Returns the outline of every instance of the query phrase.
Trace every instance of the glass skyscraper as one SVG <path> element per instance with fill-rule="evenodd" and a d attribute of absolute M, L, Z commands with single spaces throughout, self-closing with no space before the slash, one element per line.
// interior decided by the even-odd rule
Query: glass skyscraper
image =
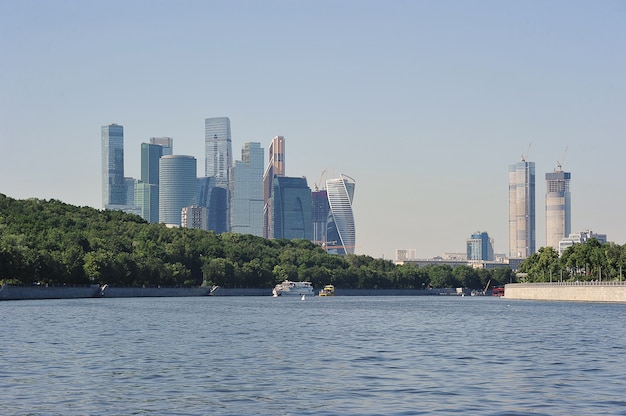
<path fill-rule="evenodd" d="M 487 232 L 475 232 L 467 241 L 467 259 L 470 261 L 494 261 L 494 256 L 493 243 Z"/>
<path fill-rule="evenodd" d="M 224 188 L 216 186 L 216 178 L 212 177 L 202 177 L 197 179 L 196 183 L 197 189 L 197 205 L 203 207 L 207 208 L 208 215 L 207 224 L 207 229 L 213 231 L 217 234 L 229 231 L 229 219 L 227 215 L 228 197 L 228 190 Z"/>
<path fill-rule="evenodd" d="M 231 199 L 230 210 L 231 231 L 244 234 L 252 234 L 258 236 L 263 236 L 263 218 L 264 200 L 263 196 L 264 150 L 259 143 L 253 142 L 249 142 L 244 144 L 242 151 L 242 161 L 236 161 L 232 169 L 231 175 L 230 194 Z"/>
<path fill-rule="evenodd" d="M 560 168 L 552 173 L 546 173 L 546 228 L 546 246 L 559 250 L 559 241 L 570 235 L 571 231 L 571 202 L 570 185 L 571 173 L 562 171 Z"/>
<path fill-rule="evenodd" d="M 191 156 L 177 155 L 169 155 L 161 157 L 159 165 L 159 222 L 171 226 L 181 226 L 181 215 L 183 207 L 194 205 L 196 201 L 196 181 L 197 163 L 195 158 Z"/>
<path fill-rule="evenodd" d="M 326 236 L 327 230 L 327 223 L 330 209 L 327 192 L 324 188 L 323 190 L 316 190 L 312 192 L 312 213 L 313 235 L 313 242 L 320 245 L 325 245 L 327 240 Z"/>
<path fill-rule="evenodd" d="M 509 257 L 514 258 L 526 258 L 535 252 L 536 237 L 535 224 L 535 163 L 523 160 L 509 166 Z"/>
<path fill-rule="evenodd" d="M 326 240 L 326 251 L 342 255 L 349 254 L 354 254 L 355 250 L 356 234 L 355 224 L 352 206 L 354 196 L 355 184 L 355 179 L 341 173 L 339 178 L 326 180 L 326 189 L 330 208 L 328 220 Z"/>
<path fill-rule="evenodd" d="M 140 180 L 136 186 L 136 191 L 135 204 L 141 207 L 141 216 L 147 221 L 153 223 L 159 222 L 159 170 L 160 158 L 165 155 L 172 155 L 172 138 L 151 138 L 149 143 L 141 143 L 141 175 Z"/>
<path fill-rule="evenodd" d="M 272 213 L 271 217 L 272 221 L 271 227 L 272 233 L 268 238 L 301 239 L 312 240 L 312 208 L 311 191 L 307 184 L 306 178 L 300 177 L 300 178 L 280 176 L 275 175 L 273 181 L 272 201 L 271 205 Z"/>
<path fill-rule="evenodd" d="M 101 126 L 102 171 L 102 204 L 105 209 L 115 206 L 122 206 L 127 204 L 126 197 L 126 189 L 124 175 L 124 141 L 123 126 L 115 124 Z M 128 201 L 132 204 L 135 201 Z"/>
<path fill-rule="evenodd" d="M 205 118 L 205 177 L 216 177 L 216 186 L 228 189 L 230 168 L 232 167 L 232 155 L 231 132 L 230 121 L 228 117 Z"/>

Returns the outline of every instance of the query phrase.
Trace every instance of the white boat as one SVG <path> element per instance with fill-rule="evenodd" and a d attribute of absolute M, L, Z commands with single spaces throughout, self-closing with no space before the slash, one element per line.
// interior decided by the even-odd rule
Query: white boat
<path fill-rule="evenodd" d="M 273 290 L 273 296 L 294 295 L 298 296 L 307 295 L 313 295 L 313 287 L 311 282 L 297 282 L 286 280 L 283 283 L 277 284 Z"/>

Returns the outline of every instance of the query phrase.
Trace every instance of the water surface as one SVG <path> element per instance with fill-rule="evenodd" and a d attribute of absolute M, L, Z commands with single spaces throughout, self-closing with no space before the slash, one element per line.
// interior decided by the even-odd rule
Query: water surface
<path fill-rule="evenodd" d="M 91 299 L 2 302 L 0 332 L 0 396 L 3 415 L 204 415 L 211 414 L 254 415 L 410 415 L 421 414 L 554 415 L 626 414 L 626 305 L 616 304 L 528 302 L 486 297 L 377 297 L 275 298 L 255 297 Z"/>

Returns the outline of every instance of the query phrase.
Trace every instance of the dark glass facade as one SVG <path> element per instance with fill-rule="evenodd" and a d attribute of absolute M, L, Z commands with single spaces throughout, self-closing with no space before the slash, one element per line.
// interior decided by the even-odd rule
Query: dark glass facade
<path fill-rule="evenodd" d="M 307 184 L 306 178 L 300 178 L 280 176 L 274 176 L 273 182 L 272 201 L 272 228 L 273 233 L 269 238 L 302 239 L 312 240 L 313 235 L 312 230 L 312 206 L 311 191 Z"/>

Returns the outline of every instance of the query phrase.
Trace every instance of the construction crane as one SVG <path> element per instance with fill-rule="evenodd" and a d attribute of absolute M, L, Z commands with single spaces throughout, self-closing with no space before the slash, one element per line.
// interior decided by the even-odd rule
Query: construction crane
<path fill-rule="evenodd" d="M 321 174 L 319 179 L 317 183 L 314 184 L 314 191 L 316 192 L 320 190 L 320 185 L 323 190 L 325 186 L 326 169 L 324 169 Z M 325 180 L 324 181 L 324 182 L 321 181 Z"/>
<path fill-rule="evenodd" d="M 532 143 L 531 141 L 528 146 L 528 148 L 525 154 L 522 154 L 521 159 L 522 162 L 526 162 L 528 156 Z"/>
<path fill-rule="evenodd" d="M 564 161 L 568 148 L 568 146 L 567 145 L 560 161 L 557 161 L 557 171 L 562 171 L 562 164 Z"/>

